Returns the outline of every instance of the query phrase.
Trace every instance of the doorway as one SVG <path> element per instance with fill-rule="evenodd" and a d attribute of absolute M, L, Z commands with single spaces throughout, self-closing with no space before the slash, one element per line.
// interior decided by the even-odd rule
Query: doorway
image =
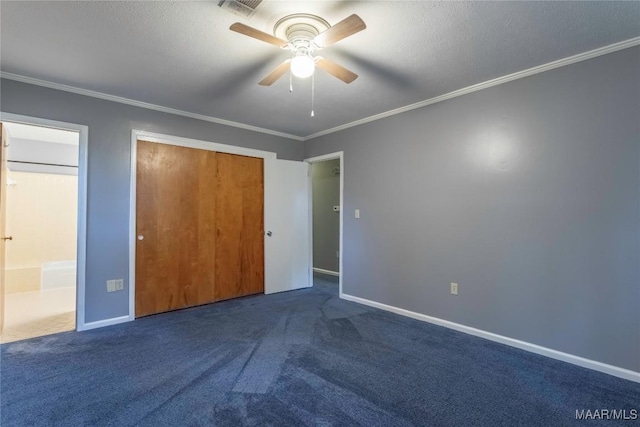
<path fill-rule="evenodd" d="M 78 173 L 80 145 L 80 132 L 73 130 L 67 130 L 3 120 L 2 126 L 4 154 L 2 176 L 3 203 L 0 207 L 5 218 L 3 240 L 5 255 L 2 271 L 4 278 L 2 289 L 2 306 L 3 324 L 1 342 L 12 342 L 76 329 L 77 310 L 78 220 Z"/>
<path fill-rule="evenodd" d="M 339 284 L 340 294 L 342 294 L 342 238 L 343 208 L 343 152 L 338 152 L 322 156 L 311 158 L 306 160 L 311 165 L 311 205 L 310 209 L 312 216 L 312 261 L 314 276 L 318 279 L 331 283 Z"/>

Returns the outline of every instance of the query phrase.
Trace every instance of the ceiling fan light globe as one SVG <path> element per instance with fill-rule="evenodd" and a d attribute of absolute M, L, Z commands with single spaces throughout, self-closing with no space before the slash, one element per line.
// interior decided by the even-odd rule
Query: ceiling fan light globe
<path fill-rule="evenodd" d="M 293 75 L 299 78 L 307 78 L 313 75 L 315 68 L 315 64 L 314 60 L 310 56 L 304 55 L 300 55 L 294 57 L 291 61 L 291 71 Z"/>

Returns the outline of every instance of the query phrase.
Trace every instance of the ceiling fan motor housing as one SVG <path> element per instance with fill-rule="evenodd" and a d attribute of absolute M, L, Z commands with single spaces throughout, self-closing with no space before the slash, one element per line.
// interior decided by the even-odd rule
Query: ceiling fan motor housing
<path fill-rule="evenodd" d="M 294 24 L 289 27 L 286 32 L 289 43 L 293 46 L 295 51 L 298 51 L 298 48 L 303 48 L 309 51 L 313 51 L 313 40 L 319 33 L 318 29 L 311 25 L 304 23 Z"/>
<path fill-rule="evenodd" d="M 293 14 L 284 17 L 277 22 L 274 27 L 274 35 L 284 38 L 289 42 L 288 47 L 294 54 L 299 55 L 303 54 L 310 55 L 319 48 L 313 41 L 317 35 L 330 28 L 330 24 L 323 19 L 317 16 L 309 14 Z"/>

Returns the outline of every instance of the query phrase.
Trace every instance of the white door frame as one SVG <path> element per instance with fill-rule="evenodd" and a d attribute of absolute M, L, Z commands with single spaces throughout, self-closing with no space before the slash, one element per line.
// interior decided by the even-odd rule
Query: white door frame
<path fill-rule="evenodd" d="M 79 132 L 78 184 L 77 213 L 77 253 L 76 278 L 77 282 L 76 291 L 76 330 L 81 331 L 85 329 L 85 289 L 86 267 L 86 237 L 87 215 L 87 176 L 88 154 L 88 126 L 77 124 L 9 113 L 0 112 L 0 121 L 18 123 L 58 129 Z"/>
<path fill-rule="evenodd" d="M 262 173 L 266 173 L 267 168 L 271 166 L 268 160 L 276 159 L 276 153 L 272 152 L 217 143 L 157 133 L 133 129 L 131 139 L 131 164 L 130 173 L 129 250 L 129 321 L 135 320 L 135 293 L 136 217 L 137 141 L 142 140 L 157 143 L 213 151 L 224 153 L 241 155 L 265 159 Z M 265 198 L 268 196 L 265 191 Z"/>
<path fill-rule="evenodd" d="M 340 151 L 323 155 L 305 159 L 305 161 L 311 164 L 317 163 L 329 160 L 340 159 L 340 196 L 339 227 L 339 277 L 339 297 L 343 298 L 343 279 L 344 275 L 343 264 L 343 229 L 344 207 L 344 151 Z M 313 269 L 313 198 L 312 183 L 313 179 L 309 179 L 310 193 L 309 201 L 310 235 L 310 264 Z"/>

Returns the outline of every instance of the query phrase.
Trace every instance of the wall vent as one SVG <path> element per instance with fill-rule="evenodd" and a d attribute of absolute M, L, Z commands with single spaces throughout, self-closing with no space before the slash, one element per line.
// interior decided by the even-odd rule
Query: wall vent
<path fill-rule="evenodd" d="M 251 18 L 256 12 L 256 10 L 263 0 L 223 0 L 219 2 L 219 6 L 224 9 L 230 12 L 247 18 Z"/>

